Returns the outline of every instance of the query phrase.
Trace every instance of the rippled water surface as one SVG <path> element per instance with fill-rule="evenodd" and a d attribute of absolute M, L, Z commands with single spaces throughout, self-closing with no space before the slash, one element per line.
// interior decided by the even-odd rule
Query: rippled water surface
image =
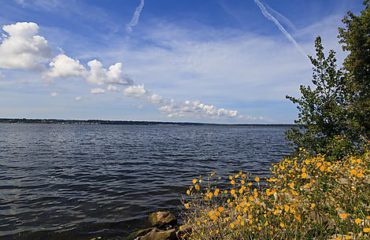
<path fill-rule="evenodd" d="M 194 176 L 206 175 L 213 171 L 224 176 L 234 171 L 245 170 L 261 176 L 266 175 L 271 163 L 277 161 L 290 151 L 284 138 L 284 133 L 288 127 L 242 126 L 117 125 L 29 124 L 0 124 L 0 239 L 88 239 L 94 236 L 124 236 L 130 231 L 144 224 L 148 213 L 160 209 L 178 210 L 181 194 Z"/>

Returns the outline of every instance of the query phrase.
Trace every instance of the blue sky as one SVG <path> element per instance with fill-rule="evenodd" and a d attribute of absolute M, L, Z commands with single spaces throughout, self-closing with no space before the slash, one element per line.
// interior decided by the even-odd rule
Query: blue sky
<path fill-rule="evenodd" d="M 341 19 L 349 9 L 357 14 L 362 8 L 362 1 L 342 0 L 290 0 L 201 0 L 68 0 L 0 0 L 0 25 L 1 29 L 0 50 L 0 117 L 143 120 L 239 123 L 292 123 L 297 113 L 295 106 L 285 99 L 286 94 L 297 96 L 300 84 L 309 84 L 311 77 L 311 66 L 305 54 L 313 54 L 313 41 L 317 35 L 322 36 L 325 48 L 337 50 L 340 62 L 345 56 L 337 42 L 337 27 L 341 25 Z"/>

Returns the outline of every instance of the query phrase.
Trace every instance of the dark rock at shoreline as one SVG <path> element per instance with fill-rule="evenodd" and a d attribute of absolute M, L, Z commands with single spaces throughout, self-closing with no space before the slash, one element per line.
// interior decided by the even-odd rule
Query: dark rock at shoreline
<path fill-rule="evenodd" d="M 131 234 L 127 239 L 128 240 L 177 240 L 178 238 L 177 239 L 176 229 L 174 228 L 167 230 L 163 230 L 157 228 L 157 227 L 153 227 L 151 228 L 143 229 Z"/>
<path fill-rule="evenodd" d="M 140 236 L 140 240 L 177 240 L 176 231 L 176 229 L 162 230 L 161 230 L 157 228 L 153 228 L 152 230 L 145 235 L 141 237 Z"/>
<path fill-rule="evenodd" d="M 152 213 L 149 216 L 149 222 L 150 222 L 152 226 L 156 226 L 156 227 L 168 229 L 177 224 L 177 220 L 176 218 L 171 212 L 167 211 L 160 211 Z"/>
<path fill-rule="evenodd" d="M 149 221 L 153 227 L 149 228 L 140 230 L 133 233 L 128 236 L 127 240 L 178 240 L 183 239 L 182 236 L 187 232 L 191 231 L 188 227 L 184 226 L 177 226 L 177 219 L 171 212 L 167 211 L 160 211 L 149 214 Z"/>

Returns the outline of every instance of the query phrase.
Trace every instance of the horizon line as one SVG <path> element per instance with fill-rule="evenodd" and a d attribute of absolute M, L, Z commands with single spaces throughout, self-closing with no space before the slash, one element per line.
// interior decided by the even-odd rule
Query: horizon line
<path fill-rule="evenodd" d="M 224 123 L 204 122 L 182 121 L 159 121 L 153 120 L 155 121 L 149 120 L 117 120 L 95 119 L 70 119 L 48 118 L 0 118 L 0 123 L 44 123 L 49 124 L 61 122 L 59 123 L 70 123 L 68 124 L 77 123 L 102 124 L 111 124 L 111 125 L 115 124 L 119 125 L 128 124 L 139 124 L 143 125 L 148 124 L 146 125 L 153 124 L 166 124 L 171 125 L 169 124 L 186 125 L 213 125 L 236 126 L 294 126 L 298 124 L 292 123 Z"/>

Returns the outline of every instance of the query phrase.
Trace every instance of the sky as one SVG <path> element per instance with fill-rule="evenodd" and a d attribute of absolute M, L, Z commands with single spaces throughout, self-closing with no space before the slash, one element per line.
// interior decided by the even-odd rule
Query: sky
<path fill-rule="evenodd" d="M 96 119 L 228 123 L 292 123 L 297 116 L 297 107 L 286 99 L 286 95 L 299 96 L 299 86 L 311 84 L 312 67 L 307 56 L 314 53 L 314 38 L 321 36 L 326 50 L 335 49 L 340 65 L 346 55 L 338 43 L 338 27 L 342 25 L 341 20 L 348 10 L 358 13 L 362 8 L 362 0 L 201 0 L 35 0 L 0 0 L 0 118 Z"/>

